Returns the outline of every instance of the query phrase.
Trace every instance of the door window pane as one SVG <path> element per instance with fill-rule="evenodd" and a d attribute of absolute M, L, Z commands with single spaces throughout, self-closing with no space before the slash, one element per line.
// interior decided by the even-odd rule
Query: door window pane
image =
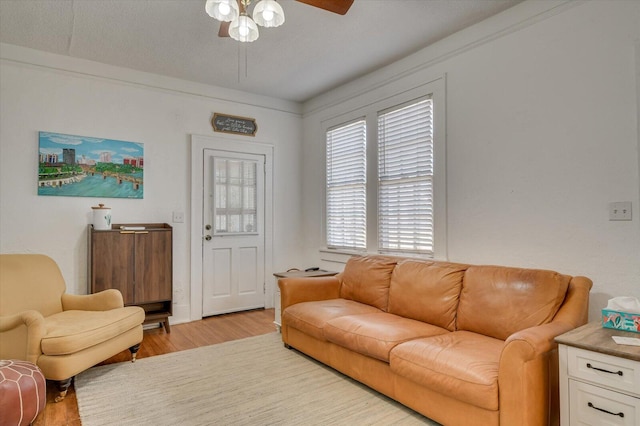
<path fill-rule="evenodd" d="M 214 193 L 215 204 L 214 208 L 215 226 L 215 234 L 233 233 L 257 233 L 257 212 L 256 208 L 257 202 L 257 165 L 256 161 L 219 158 L 215 158 L 214 163 Z"/>

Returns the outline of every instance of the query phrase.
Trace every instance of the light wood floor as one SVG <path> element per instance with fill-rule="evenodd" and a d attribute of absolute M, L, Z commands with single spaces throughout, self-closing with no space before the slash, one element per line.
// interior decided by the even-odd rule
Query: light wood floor
<path fill-rule="evenodd" d="M 171 326 L 171 333 L 167 334 L 160 328 L 145 330 L 142 344 L 137 356 L 137 359 L 219 343 L 275 332 L 273 309 L 242 312 L 211 317 L 199 321 Z M 40 413 L 33 425 L 38 426 L 73 426 L 82 425 L 79 416 L 75 388 L 71 386 L 65 400 L 59 403 L 54 402 L 57 391 L 55 384 L 47 381 L 47 402 L 45 410 Z M 130 354 L 127 350 L 101 363 L 106 364 L 130 361 Z M 122 387 L 127 387 L 125 382 Z"/>

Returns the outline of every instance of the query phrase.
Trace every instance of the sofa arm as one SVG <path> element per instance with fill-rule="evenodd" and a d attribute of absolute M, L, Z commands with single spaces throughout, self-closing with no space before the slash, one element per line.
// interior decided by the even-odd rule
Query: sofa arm
<path fill-rule="evenodd" d="M 28 310 L 13 315 L 5 316 L 0 316 L 0 359 L 21 359 L 36 364 L 38 359 L 41 354 L 41 341 L 46 332 L 45 321 L 41 313 L 34 310 Z"/>
<path fill-rule="evenodd" d="M 281 292 L 281 306 L 282 312 L 289 306 L 299 303 L 309 301 L 334 299 L 339 297 L 340 287 L 341 283 L 336 276 L 329 276 L 325 277 L 300 277 L 282 278 L 277 281 Z"/>
<path fill-rule="evenodd" d="M 577 276 L 572 278 L 563 303 L 554 318 L 554 322 L 559 321 L 572 324 L 572 329 L 588 323 L 589 298 L 589 294 L 593 284 L 589 278 Z"/>
<path fill-rule="evenodd" d="M 105 311 L 124 307 L 123 298 L 121 292 L 115 289 L 109 289 L 98 293 L 86 295 L 82 295 L 62 294 L 62 305 L 64 311 L 73 310 L 98 311 Z"/>
<path fill-rule="evenodd" d="M 572 324 L 559 321 L 555 321 L 550 323 L 522 330 L 511 335 L 505 342 L 499 365 L 498 379 L 500 392 L 500 424 L 536 425 L 549 424 L 557 424 L 558 406 L 558 377 L 557 344 L 554 340 L 555 337 L 574 328 Z"/>
<path fill-rule="evenodd" d="M 576 327 L 571 324 L 559 321 L 555 321 L 550 323 L 522 330 L 513 334 L 507 338 L 503 352 L 503 357 L 506 349 L 512 344 L 516 345 L 523 344 L 530 348 L 528 352 L 532 358 L 544 353 L 548 352 L 557 348 L 554 338 L 559 335 L 569 331 Z"/>

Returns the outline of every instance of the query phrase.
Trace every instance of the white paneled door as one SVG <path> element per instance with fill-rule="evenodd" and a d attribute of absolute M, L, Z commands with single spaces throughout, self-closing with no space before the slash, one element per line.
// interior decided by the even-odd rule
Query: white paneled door
<path fill-rule="evenodd" d="M 202 226 L 203 242 L 202 276 L 203 280 L 203 316 L 206 316 L 265 307 L 264 265 L 265 249 L 265 155 L 205 149 L 204 155 L 203 222 Z"/>

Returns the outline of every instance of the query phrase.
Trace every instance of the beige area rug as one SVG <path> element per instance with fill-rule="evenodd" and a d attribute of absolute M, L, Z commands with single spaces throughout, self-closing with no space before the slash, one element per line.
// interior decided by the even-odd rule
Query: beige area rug
<path fill-rule="evenodd" d="M 279 333 L 265 335 L 164 355 L 140 359 L 135 363 L 126 362 L 91 368 L 77 376 L 75 386 L 82 426 L 113 425 L 348 425 L 438 425 L 424 417 L 357 382 L 295 351 L 284 348 Z"/>

